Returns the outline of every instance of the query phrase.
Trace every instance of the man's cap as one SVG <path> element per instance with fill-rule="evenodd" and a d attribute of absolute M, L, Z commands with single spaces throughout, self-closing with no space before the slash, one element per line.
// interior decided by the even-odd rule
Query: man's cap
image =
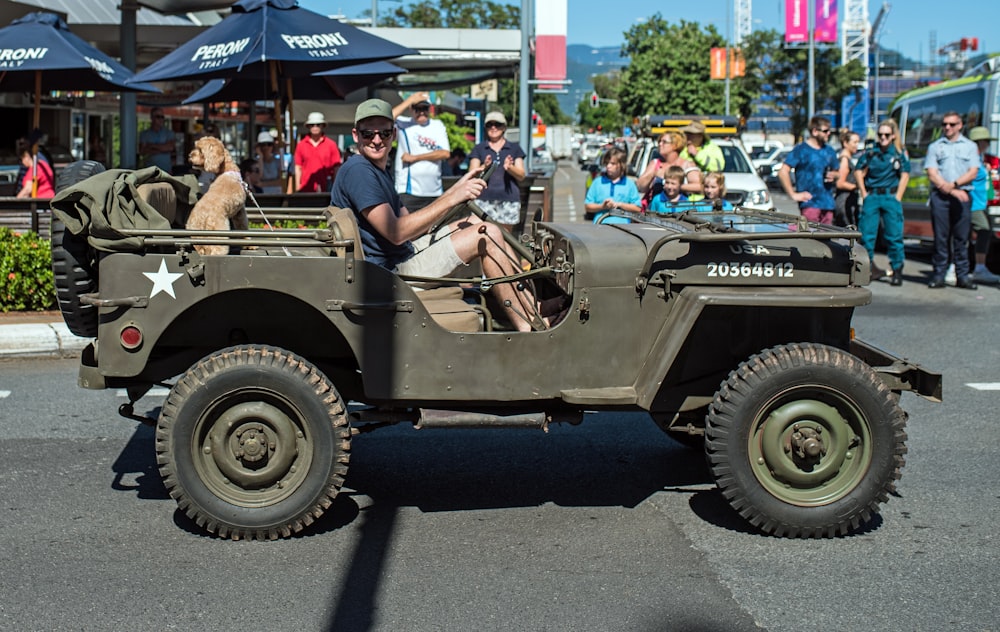
<path fill-rule="evenodd" d="M 997 138 L 991 137 L 989 129 L 983 126 L 976 126 L 969 130 L 968 134 L 968 138 L 973 141 L 985 140 L 990 141 L 996 140 Z"/>
<path fill-rule="evenodd" d="M 325 125 L 326 123 L 323 113 L 319 112 L 311 112 L 308 116 L 305 123 L 307 125 Z"/>
<path fill-rule="evenodd" d="M 392 108 L 389 103 L 381 99 L 376 98 L 372 98 L 361 103 L 357 106 L 355 116 L 355 126 L 362 120 L 371 117 L 380 117 L 393 120 Z"/>
<path fill-rule="evenodd" d="M 411 108 L 415 109 L 430 108 L 432 104 L 428 100 L 423 100 L 413 104 Z"/>
<path fill-rule="evenodd" d="M 484 123 L 497 122 L 504 126 L 507 126 L 507 121 L 503 113 L 498 111 L 491 111 L 486 115 Z"/>
<path fill-rule="evenodd" d="M 704 135 L 706 132 L 706 127 L 702 122 L 698 121 L 693 121 L 681 129 L 680 131 L 686 134 L 699 134 Z"/>
<path fill-rule="evenodd" d="M 262 131 L 258 134 L 257 141 L 258 144 L 270 143 L 274 143 L 274 139 L 270 132 L 266 131 Z"/>

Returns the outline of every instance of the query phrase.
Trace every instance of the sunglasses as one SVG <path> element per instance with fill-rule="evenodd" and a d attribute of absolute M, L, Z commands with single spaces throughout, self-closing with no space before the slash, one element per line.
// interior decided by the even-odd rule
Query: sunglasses
<path fill-rule="evenodd" d="M 259 143 L 260 146 L 265 147 L 270 147 L 274 145 L 274 143 L 272 142 L 266 142 L 262 143 Z"/>
<path fill-rule="evenodd" d="M 960 122 L 943 122 L 942 125 L 944 127 L 952 127 L 957 126 L 961 124 Z"/>
<path fill-rule="evenodd" d="M 420 114 L 425 114 L 429 113 L 430 108 L 428 107 L 416 107 L 413 109 L 415 113 Z"/>
<path fill-rule="evenodd" d="M 503 124 L 496 122 L 491 121 L 491 122 L 486 123 L 485 126 L 487 129 L 492 128 L 496 129 L 497 128 L 502 128 L 506 127 Z"/>
<path fill-rule="evenodd" d="M 829 133 L 831 132 L 831 128 L 817 128 L 816 131 L 822 133 Z"/>
<path fill-rule="evenodd" d="M 394 129 L 376 130 L 367 129 L 357 130 L 361 138 L 367 141 L 373 140 L 377 134 L 383 141 L 388 139 L 394 134 Z"/>
<path fill-rule="evenodd" d="M 894 135 L 891 133 L 878 133 L 877 136 L 881 138 L 890 138 Z"/>

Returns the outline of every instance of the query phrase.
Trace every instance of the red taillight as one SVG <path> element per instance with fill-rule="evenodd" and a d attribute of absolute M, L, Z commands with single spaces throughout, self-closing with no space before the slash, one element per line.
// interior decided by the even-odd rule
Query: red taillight
<path fill-rule="evenodd" d="M 141 330 L 132 325 L 128 325 L 121 330 L 120 337 L 121 344 L 125 349 L 132 350 L 138 348 L 142 343 L 143 336 Z"/>

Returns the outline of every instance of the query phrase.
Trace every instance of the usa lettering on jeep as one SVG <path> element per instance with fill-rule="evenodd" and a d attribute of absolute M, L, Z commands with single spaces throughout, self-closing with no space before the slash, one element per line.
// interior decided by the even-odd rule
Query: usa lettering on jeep
<path fill-rule="evenodd" d="M 770 252 L 764 245 L 744 243 L 742 244 L 734 243 L 729 245 L 730 251 L 736 254 L 759 255 L 770 255 Z"/>

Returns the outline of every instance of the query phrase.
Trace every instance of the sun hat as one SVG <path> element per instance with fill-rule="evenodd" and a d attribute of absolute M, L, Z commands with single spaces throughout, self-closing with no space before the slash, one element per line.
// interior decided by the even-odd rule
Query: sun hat
<path fill-rule="evenodd" d="M 325 125 L 326 123 L 323 113 L 319 112 L 311 112 L 308 116 L 305 123 L 307 125 Z"/>
<path fill-rule="evenodd" d="M 704 135 L 706 131 L 706 127 L 702 122 L 698 121 L 693 121 L 681 129 L 680 131 L 686 134 L 699 134 Z"/>
<path fill-rule="evenodd" d="M 996 140 L 997 138 L 991 137 L 989 129 L 983 126 L 977 126 L 970 129 L 968 133 L 968 138 L 973 141 L 985 140 L 990 141 Z"/>
<path fill-rule="evenodd" d="M 504 126 L 507 126 L 507 121 L 503 113 L 498 111 L 491 111 L 486 115 L 484 123 L 488 123 L 493 122 L 499 123 Z"/>
<path fill-rule="evenodd" d="M 392 108 L 389 103 L 381 99 L 373 98 L 365 101 L 357 106 L 355 116 L 355 125 L 362 120 L 371 117 L 380 117 L 393 120 Z"/>
<path fill-rule="evenodd" d="M 257 143 L 260 144 L 270 143 L 274 143 L 274 139 L 272 135 L 268 131 L 264 130 L 259 133 L 257 139 Z"/>

